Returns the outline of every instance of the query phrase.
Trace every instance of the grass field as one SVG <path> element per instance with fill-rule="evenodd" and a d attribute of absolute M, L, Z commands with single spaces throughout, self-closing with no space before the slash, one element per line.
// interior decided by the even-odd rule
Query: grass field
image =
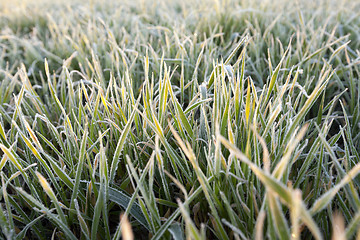
<path fill-rule="evenodd" d="M 0 239 L 223 239 L 360 239 L 360 51 L 360 0 L 308 0 L 304 1 L 260 0 L 105 1 L 65 0 L 58 1 L 0 0 Z"/>

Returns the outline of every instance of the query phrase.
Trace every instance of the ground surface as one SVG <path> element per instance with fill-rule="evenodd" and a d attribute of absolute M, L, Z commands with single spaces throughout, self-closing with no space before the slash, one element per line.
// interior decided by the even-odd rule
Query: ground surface
<path fill-rule="evenodd" d="M 108 1 L 40 1 L 0 0 L 0 21 L 0 238 L 17 239 L 127 239 L 251 239 L 349 239 L 360 238 L 360 176 L 360 92 L 360 4 L 358 0 L 314 1 L 235 1 L 231 0 L 217 1 Z"/>

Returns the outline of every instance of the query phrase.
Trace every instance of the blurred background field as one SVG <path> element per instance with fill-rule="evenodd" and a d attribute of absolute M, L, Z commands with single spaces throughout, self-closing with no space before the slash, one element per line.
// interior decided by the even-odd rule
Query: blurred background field
<path fill-rule="evenodd" d="M 360 239 L 360 233 L 360 154 L 360 0 L 270 1 L 199 0 L 165 1 L 38 0 L 0 0 L 0 238 L 15 239 L 205 239 Z"/>

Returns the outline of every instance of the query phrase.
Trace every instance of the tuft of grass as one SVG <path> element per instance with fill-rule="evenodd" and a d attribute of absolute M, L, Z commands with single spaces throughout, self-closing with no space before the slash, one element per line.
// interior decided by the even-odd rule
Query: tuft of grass
<path fill-rule="evenodd" d="M 44 239 L 287 239 L 353 239 L 359 236 L 360 216 L 360 95 L 359 91 L 360 67 L 360 2 L 347 0 L 290 2 L 282 0 L 270 1 L 251 0 L 147 1 L 131 1 L 111 2 L 74 0 L 48 1 L 13 0 L 0 2 L 0 238 L 13 239 L 33 238 Z"/>

